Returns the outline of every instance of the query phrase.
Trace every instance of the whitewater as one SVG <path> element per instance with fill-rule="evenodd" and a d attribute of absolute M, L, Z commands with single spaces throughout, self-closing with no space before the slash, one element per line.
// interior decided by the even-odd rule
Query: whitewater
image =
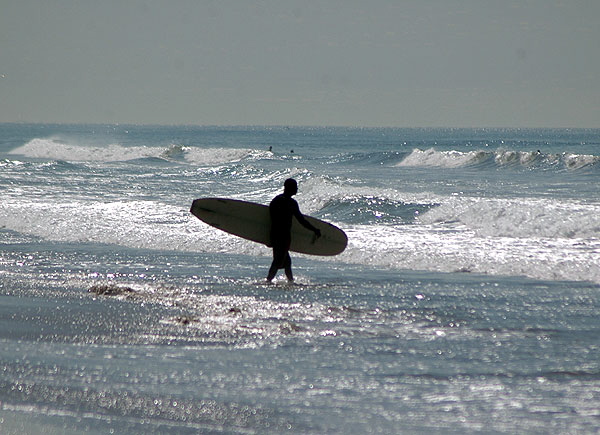
<path fill-rule="evenodd" d="M 466 270 L 479 273 L 525 276 L 542 279 L 600 282 L 600 267 L 594 254 L 599 250 L 600 210 L 597 192 L 600 157 L 570 149 L 526 150 L 506 150 L 504 146 L 487 150 L 412 148 L 404 142 L 371 152 L 360 151 L 378 144 L 338 144 L 320 153 L 311 147 L 303 155 L 291 153 L 294 143 L 276 153 L 268 151 L 271 133 L 261 148 L 248 148 L 246 143 L 225 147 L 172 144 L 121 144 L 109 142 L 102 146 L 52 138 L 34 138 L 9 151 L 2 165 L 10 178 L 29 177 L 33 171 L 40 180 L 31 187 L 33 180 L 4 190 L 2 217 L 4 228 L 55 241 L 107 243 L 139 248 L 269 255 L 269 251 L 200 226 L 188 212 L 189 201 L 198 196 L 228 196 L 268 203 L 286 177 L 296 177 L 303 182 L 302 197 L 305 212 L 341 225 L 352 235 L 348 251 L 334 261 L 382 266 L 391 268 L 448 272 Z M 154 189 L 155 194 L 136 194 Z"/>
<path fill-rule="evenodd" d="M 303 127 L 232 127 L 0 124 L 0 297 L 3 350 L 0 354 L 0 430 L 33 434 L 41 426 L 53 433 L 114 430 L 132 433 L 176 431 L 241 432 L 480 432 L 492 421 L 494 432 L 598 429 L 599 346 L 596 339 L 600 323 L 600 129 L 434 129 Z M 293 255 L 298 284 L 291 287 L 281 280 L 271 287 L 263 283 L 270 261 L 271 249 L 210 228 L 188 212 L 194 198 L 226 197 L 268 204 L 291 176 L 299 182 L 297 200 L 303 213 L 334 223 L 348 233 L 348 249 L 334 258 Z"/>

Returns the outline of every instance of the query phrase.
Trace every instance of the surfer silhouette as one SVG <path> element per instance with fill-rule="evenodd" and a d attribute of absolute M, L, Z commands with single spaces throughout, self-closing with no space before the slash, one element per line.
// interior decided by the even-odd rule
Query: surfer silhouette
<path fill-rule="evenodd" d="M 298 192 L 297 181 L 291 178 L 284 181 L 284 192 L 273 199 L 269 205 L 269 209 L 271 220 L 271 246 L 273 250 L 273 261 L 268 272 L 267 281 L 272 281 L 279 269 L 284 269 L 288 281 L 293 282 L 293 276 L 291 266 L 291 259 L 289 252 L 291 241 L 291 229 L 293 216 L 297 219 L 299 223 L 308 229 L 313 231 L 317 237 L 321 237 L 321 232 L 307 221 L 302 214 L 299 209 L 298 203 L 291 197 Z"/>

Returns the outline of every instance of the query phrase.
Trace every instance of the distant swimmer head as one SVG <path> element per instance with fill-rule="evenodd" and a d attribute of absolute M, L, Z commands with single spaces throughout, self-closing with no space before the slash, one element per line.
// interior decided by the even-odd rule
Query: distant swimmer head
<path fill-rule="evenodd" d="M 290 178 L 284 181 L 284 194 L 286 194 L 290 196 L 292 196 L 296 194 L 298 190 L 297 183 L 295 179 Z"/>

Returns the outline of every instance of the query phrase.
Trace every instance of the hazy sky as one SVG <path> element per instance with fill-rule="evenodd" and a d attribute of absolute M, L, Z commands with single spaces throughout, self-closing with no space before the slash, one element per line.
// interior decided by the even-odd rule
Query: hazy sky
<path fill-rule="evenodd" d="M 596 0 L 363 0 L 188 1 L 0 0 L 0 122 L 65 122 L 226 125 L 332 125 L 416 127 L 421 126 L 600 127 L 600 1 Z"/>

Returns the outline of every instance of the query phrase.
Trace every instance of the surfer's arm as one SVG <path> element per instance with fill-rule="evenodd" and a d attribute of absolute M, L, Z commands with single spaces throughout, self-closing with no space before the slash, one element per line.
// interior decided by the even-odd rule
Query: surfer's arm
<path fill-rule="evenodd" d="M 300 211 L 298 206 L 296 206 L 294 211 L 294 215 L 300 224 L 306 228 L 312 231 L 316 234 L 317 238 L 321 236 L 321 231 L 317 228 L 315 227 L 309 222 L 305 218 Z"/>

